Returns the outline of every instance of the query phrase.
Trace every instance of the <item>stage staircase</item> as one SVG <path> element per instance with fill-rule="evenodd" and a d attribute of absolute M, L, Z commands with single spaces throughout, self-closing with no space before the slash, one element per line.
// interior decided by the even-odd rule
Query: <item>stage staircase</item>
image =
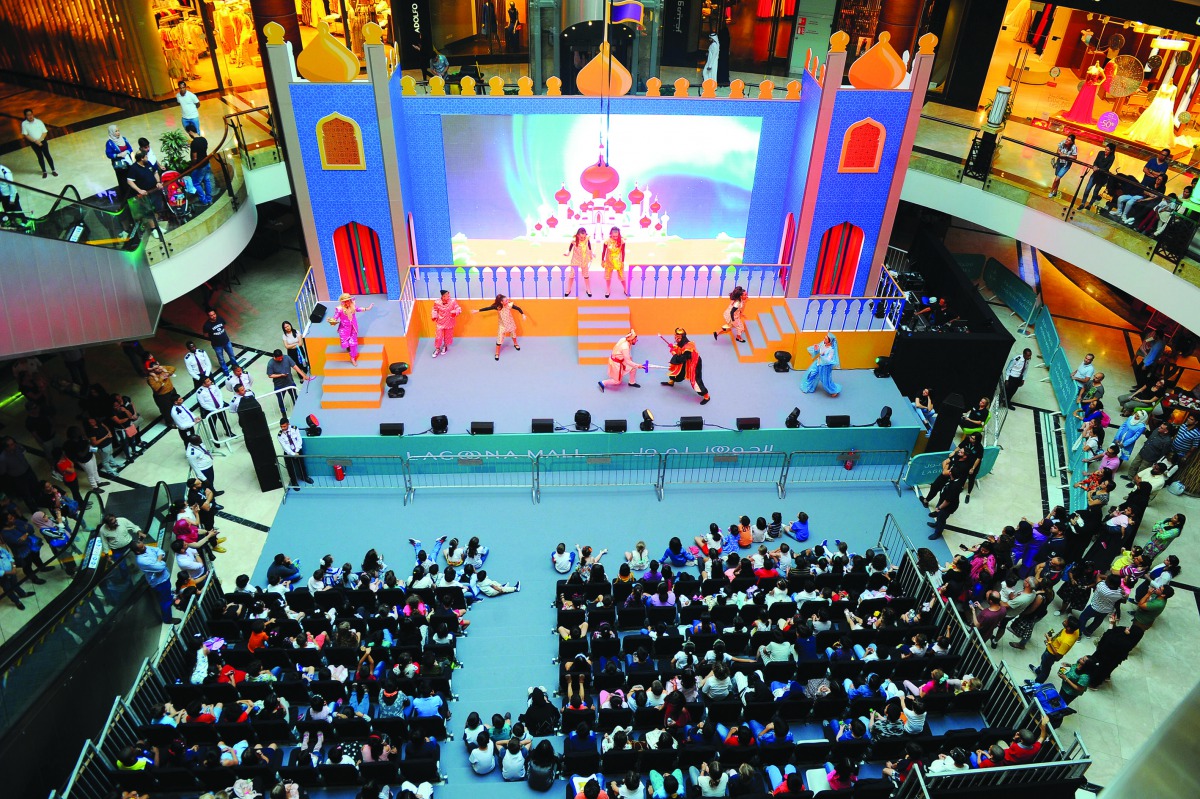
<path fill-rule="evenodd" d="M 321 408 L 357 409 L 380 408 L 382 401 L 383 387 L 387 372 L 383 344 L 360 344 L 357 366 L 351 364 L 349 354 L 336 343 L 327 345 L 325 353 L 325 372 L 322 384 Z"/>
<path fill-rule="evenodd" d="M 734 342 L 734 346 L 740 362 L 771 362 L 775 359 L 773 353 L 780 348 L 791 351 L 796 327 L 789 310 L 785 304 L 778 302 L 753 316 L 747 316 L 746 321 L 747 334 L 745 343 Z M 723 334 L 721 340 L 726 343 L 730 340 L 728 334 Z M 753 304 L 757 305 L 763 300 L 755 300 Z"/>
<path fill-rule="evenodd" d="M 631 329 L 630 310 L 627 304 L 614 302 L 610 300 L 582 300 L 578 301 L 577 313 L 578 359 L 579 365 L 607 365 L 609 355 L 618 338 L 628 333 Z"/>

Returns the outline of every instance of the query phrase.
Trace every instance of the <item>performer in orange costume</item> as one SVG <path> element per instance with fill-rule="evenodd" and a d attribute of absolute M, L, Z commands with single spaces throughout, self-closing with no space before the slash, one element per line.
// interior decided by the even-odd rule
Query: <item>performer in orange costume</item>
<path fill-rule="evenodd" d="M 684 328 L 676 328 L 674 338 L 674 344 L 668 342 L 671 358 L 667 381 L 663 381 L 661 385 L 672 387 L 678 382 L 686 379 L 701 398 L 701 406 L 710 402 L 710 396 L 704 385 L 702 377 L 702 362 L 696 347 L 688 338 Z M 659 336 L 665 341 L 665 337 Z"/>

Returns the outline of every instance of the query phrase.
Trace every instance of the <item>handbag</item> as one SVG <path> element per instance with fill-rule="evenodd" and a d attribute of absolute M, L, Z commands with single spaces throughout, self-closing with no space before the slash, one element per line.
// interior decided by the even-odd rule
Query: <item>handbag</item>
<path fill-rule="evenodd" d="M 1031 634 L 1036 622 L 1033 618 L 1019 617 L 1009 625 L 1009 629 L 1020 638 L 1024 639 Z"/>
<path fill-rule="evenodd" d="M 136 437 L 140 433 L 136 423 L 130 423 L 124 430 L 125 436 L 132 438 Z"/>

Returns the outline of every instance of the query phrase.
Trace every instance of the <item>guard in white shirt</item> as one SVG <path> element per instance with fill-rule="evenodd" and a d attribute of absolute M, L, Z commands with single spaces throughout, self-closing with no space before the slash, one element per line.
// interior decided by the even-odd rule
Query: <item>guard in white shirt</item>
<path fill-rule="evenodd" d="M 284 459 L 289 477 L 289 485 L 296 490 L 300 490 L 298 483 L 302 481 L 311 485 L 314 481 L 308 476 L 304 460 L 301 456 L 303 449 L 303 438 L 299 430 L 289 424 L 291 423 L 285 418 L 280 420 L 280 431 L 278 438 L 284 455 Z"/>
<path fill-rule="evenodd" d="M 245 387 L 248 392 L 252 392 L 252 378 L 250 374 L 244 371 L 241 366 L 235 364 L 231 366 L 233 374 L 227 377 L 226 385 L 232 390 L 236 392 L 236 388 L 239 384 Z"/>
<path fill-rule="evenodd" d="M 192 434 L 188 440 L 185 454 L 191 468 L 204 482 L 207 487 L 212 490 L 215 496 L 220 496 L 225 492 L 214 489 L 214 462 L 211 454 L 203 445 L 201 438 Z"/>
<path fill-rule="evenodd" d="M 1024 383 L 1025 376 L 1032 356 L 1032 350 L 1026 347 L 1021 354 L 1014 357 L 1009 363 L 1006 371 L 1005 392 L 1007 399 L 1007 406 L 1009 410 L 1015 410 L 1013 403 L 1013 398 L 1016 392 Z"/>
<path fill-rule="evenodd" d="M 197 416 L 184 405 L 184 400 L 182 396 L 176 395 L 174 402 L 170 410 L 171 419 L 185 446 L 189 443 L 189 439 L 198 420 Z"/>
<path fill-rule="evenodd" d="M 218 418 L 224 428 L 227 437 L 232 437 L 232 433 L 225 414 L 217 413 L 226 407 L 221 390 L 215 386 L 211 377 L 205 376 L 200 386 L 196 391 L 196 396 L 201 408 L 203 418 L 207 419 L 213 438 L 217 438 L 217 424 Z"/>
<path fill-rule="evenodd" d="M 194 342 L 188 341 L 186 345 L 188 351 L 184 358 L 185 367 L 192 378 L 195 388 L 199 388 L 202 384 L 205 377 L 212 374 L 212 365 L 208 354 L 198 349 Z"/>
<path fill-rule="evenodd" d="M 237 384 L 234 389 L 235 395 L 230 401 L 229 406 L 231 411 L 235 413 L 239 413 L 239 406 L 242 399 L 254 396 L 253 392 L 249 390 L 242 384 Z"/>

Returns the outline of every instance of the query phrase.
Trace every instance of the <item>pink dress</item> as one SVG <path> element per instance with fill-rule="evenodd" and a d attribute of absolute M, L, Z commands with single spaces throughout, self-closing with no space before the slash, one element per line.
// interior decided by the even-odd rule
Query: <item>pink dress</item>
<path fill-rule="evenodd" d="M 357 318 L 357 312 L 362 312 L 363 308 L 356 306 L 354 312 L 348 313 L 340 304 L 334 314 L 334 319 L 337 325 L 341 347 L 348 351 L 352 360 L 357 360 L 358 354 L 358 348 L 359 330 Z"/>
<path fill-rule="evenodd" d="M 432 318 L 435 323 L 435 348 L 449 347 L 453 341 L 454 329 L 456 318 L 463 311 L 456 300 L 452 299 L 447 303 L 443 303 L 440 299 L 433 302 Z"/>
<path fill-rule="evenodd" d="M 1086 124 L 1095 124 L 1094 104 L 1099 86 L 1104 80 L 1104 73 L 1091 72 L 1085 75 L 1084 83 L 1070 109 L 1061 116 L 1065 119 Z"/>

